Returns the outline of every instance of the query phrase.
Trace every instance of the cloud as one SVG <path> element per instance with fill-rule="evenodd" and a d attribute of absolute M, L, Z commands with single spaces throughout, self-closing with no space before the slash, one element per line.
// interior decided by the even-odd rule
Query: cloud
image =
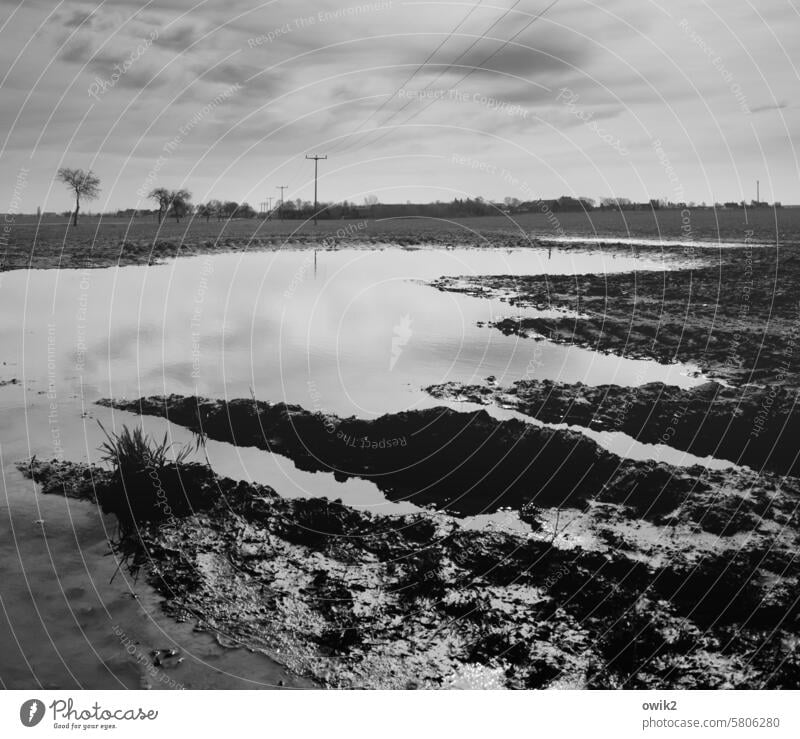
<path fill-rule="evenodd" d="M 750 112 L 755 114 L 758 113 L 785 109 L 789 107 L 788 103 L 784 101 L 771 104 L 766 104 L 750 108 Z"/>
<path fill-rule="evenodd" d="M 183 51 L 194 43 L 204 35 L 198 26 L 185 24 L 173 29 L 160 33 L 154 42 L 154 45 L 167 49 L 178 51 Z"/>
<path fill-rule="evenodd" d="M 65 46 L 59 57 L 61 61 L 69 63 L 78 63 L 83 64 L 90 60 L 92 56 L 93 45 L 88 38 L 76 38 Z"/>
<path fill-rule="evenodd" d="M 72 28 L 82 27 L 89 28 L 97 21 L 92 12 L 74 11 L 67 17 L 63 18 L 62 23 L 65 27 Z"/>
<path fill-rule="evenodd" d="M 501 47 L 497 44 L 482 43 L 462 58 L 451 68 L 445 67 L 438 69 L 433 67 L 430 74 L 436 76 L 443 72 L 443 80 L 456 81 L 468 75 L 468 80 L 479 80 L 486 84 L 494 83 L 503 77 L 514 77 L 523 80 L 536 80 L 544 83 L 551 87 L 558 84 L 559 80 L 572 72 L 572 66 L 580 66 L 589 60 L 585 49 L 564 47 L 560 50 L 549 51 L 541 48 L 527 48 L 519 46 L 508 46 L 502 49 L 493 57 L 486 61 L 494 49 Z"/>
<path fill-rule="evenodd" d="M 690 200 L 739 199 L 736 168 L 764 170 L 759 151 L 766 140 L 776 199 L 791 200 L 779 187 L 795 188 L 794 157 L 776 110 L 792 109 L 797 51 L 791 42 L 792 8 L 759 10 L 712 1 L 674 0 L 669 6 L 638 0 L 563 0 L 504 47 L 547 2 L 512 7 L 512 0 L 474 5 L 457 3 L 413 4 L 375 0 L 298 0 L 260 5 L 243 0 L 199 4 L 194 0 L 165 0 L 145 5 L 145 0 L 73 1 L 45 20 L 55 4 L 38 0 L 14 1 L 14 20 L 0 37 L 0 68 L 9 69 L 0 116 L 0 127 L 11 132 L 7 151 L 24 158 L 38 140 L 37 161 L 85 166 L 93 156 L 103 177 L 120 177 L 111 206 L 125 206 L 165 141 L 215 97 L 236 84 L 244 87 L 194 126 L 162 174 L 170 182 L 202 160 L 201 183 L 237 161 L 236 171 L 222 176 L 217 196 L 237 199 L 274 169 L 279 181 L 303 189 L 309 176 L 302 154 L 358 130 L 357 146 L 332 148 L 325 192 L 392 191 L 414 199 L 414 182 L 427 184 L 419 193 L 438 187 L 471 187 L 430 162 L 455 149 L 498 160 L 532 179 L 543 165 L 518 154 L 529 147 L 588 194 L 600 175 L 585 168 L 585 154 L 602 159 L 604 191 L 636 182 L 663 195 L 663 172 L 653 160 L 650 142 L 655 135 L 669 142 L 671 158 L 682 165 L 681 177 Z M 567 86 L 578 96 L 576 105 L 626 143 L 631 161 L 604 154 L 608 148 L 555 98 Z M 154 30 L 159 37 L 98 101 L 85 93 L 95 77 L 108 78 Z M 389 98 L 397 89 L 420 90 L 427 85 L 445 91 L 455 87 L 468 101 Z M 680 29 L 680 19 L 686 18 L 722 61 L 731 79 Z M 742 125 L 742 111 L 731 88 L 734 81 L 754 103 L 756 131 Z M 523 108 L 529 115 L 505 114 L 471 98 L 474 94 Z M 390 166 L 367 166 L 368 160 L 398 154 Z M 378 126 L 393 127 L 385 137 L 360 135 Z M 131 146 L 138 163 L 128 172 L 123 158 Z M 694 174 L 699 151 L 710 177 Z M 336 14 L 336 10 L 369 5 L 372 10 Z M 439 45 L 428 65 L 408 79 Z M 642 154 L 634 180 L 630 163 Z"/>

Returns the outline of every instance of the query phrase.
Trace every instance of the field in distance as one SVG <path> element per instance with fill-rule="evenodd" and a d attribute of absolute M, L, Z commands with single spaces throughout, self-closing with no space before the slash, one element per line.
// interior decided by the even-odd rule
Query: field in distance
<path fill-rule="evenodd" d="M 800 208 L 733 210 L 595 211 L 587 213 L 535 213 L 505 216 L 447 219 L 416 217 L 381 219 L 320 220 L 318 224 L 296 220 L 237 219 L 220 221 L 199 219 L 167 220 L 159 225 L 151 215 L 130 220 L 111 216 L 83 216 L 78 226 L 73 228 L 63 216 L 38 223 L 35 217 L 17 216 L 8 237 L 8 243 L 1 257 L 2 269 L 104 266 L 147 263 L 178 255 L 317 244 L 323 247 L 344 244 L 377 244 L 508 247 L 532 246 L 536 242 L 568 237 L 743 242 L 748 238 L 755 243 L 787 244 L 800 243 Z"/>

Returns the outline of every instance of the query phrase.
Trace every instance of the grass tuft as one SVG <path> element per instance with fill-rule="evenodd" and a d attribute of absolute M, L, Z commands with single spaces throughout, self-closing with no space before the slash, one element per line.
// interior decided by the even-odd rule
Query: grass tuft
<path fill-rule="evenodd" d="M 106 437 L 106 441 L 100 446 L 101 460 L 112 465 L 116 482 L 98 493 L 98 499 L 104 511 L 116 514 L 119 522 L 123 539 L 134 533 L 139 523 L 149 522 L 164 522 L 191 509 L 190 497 L 195 494 L 194 465 L 184 466 L 194 449 L 192 445 L 179 446 L 169 443 L 167 433 L 161 441 L 144 433 L 141 428 L 130 429 L 125 425 L 119 433 L 110 433 L 98 422 Z"/>
<path fill-rule="evenodd" d="M 160 442 L 144 433 L 143 429 L 137 427 L 132 431 L 125 425 L 119 433 L 109 433 L 102 424 L 98 422 L 107 440 L 100 446 L 101 460 L 114 466 L 115 470 L 124 478 L 130 474 L 153 470 L 157 472 L 169 465 L 179 465 L 185 462 L 194 450 L 191 445 L 184 445 L 172 453 L 175 444 L 169 444 L 166 431 Z"/>

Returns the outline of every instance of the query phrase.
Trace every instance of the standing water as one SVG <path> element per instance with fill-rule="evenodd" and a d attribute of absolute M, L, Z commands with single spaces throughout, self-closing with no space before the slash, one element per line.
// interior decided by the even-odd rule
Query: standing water
<path fill-rule="evenodd" d="M 117 567 L 106 541 L 113 523 L 88 504 L 35 494 L 35 486 L 18 472 L 15 463 L 31 456 L 97 462 L 102 435 L 97 420 L 110 429 L 142 423 L 146 431 L 184 442 L 190 434 L 157 418 L 139 418 L 93 404 L 101 396 L 119 399 L 176 393 L 222 398 L 248 397 L 299 404 L 306 409 L 367 418 L 436 404 L 422 388 L 447 381 L 476 383 L 493 374 L 502 385 L 524 378 L 625 385 L 662 381 L 687 387 L 699 383 L 689 367 L 630 360 L 501 334 L 485 324 L 506 317 L 538 314 L 501 301 L 439 291 L 424 283 L 442 276 L 600 273 L 665 268 L 660 258 L 539 250 L 408 250 L 388 248 L 379 250 L 287 251 L 183 258 L 160 266 L 78 270 L 17 271 L 3 275 L 0 344 L 5 351 L 0 368 L 0 453 L 3 475 L 0 573 L 5 624 L 0 634 L 6 687 L 259 687 L 303 685 L 266 657 L 241 650 L 219 650 L 215 637 L 164 617 L 152 590 Z M 339 484 L 331 476 L 298 472 L 288 460 L 257 450 L 211 442 L 207 454 L 220 474 L 268 483 L 283 495 L 327 496 L 390 514 L 411 508 L 387 502 L 370 483 L 355 478 Z M 185 659 L 178 670 L 152 668 L 151 650 L 179 648 Z"/>

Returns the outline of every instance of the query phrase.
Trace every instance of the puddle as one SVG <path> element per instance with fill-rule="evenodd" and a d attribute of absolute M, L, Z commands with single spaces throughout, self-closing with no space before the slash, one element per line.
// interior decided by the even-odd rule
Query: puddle
<path fill-rule="evenodd" d="M 0 453 L 4 473 L 0 506 L 0 575 L 3 581 L 0 639 L 5 687 L 137 688 L 147 681 L 154 687 L 260 687 L 301 685 L 265 656 L 237 650 L 220 650 L 213 636 L 163 616 L 153 590 L 120 571 L 108 553 L 104 526 L 112 525 L 88 504 L 35 494 L 13 463 L 33 455 L 97 462 L 102 435 L 97 418 L 109 428 L 140 419 L 93 405 L 101 397 L 125 398 L 176 393 L 223 398 L 249 397 L 294 403 L 311 410 L 370 417 L 433 404 L 421 387 L 451 381 L 476 383 L 493 374 L 503 386 L 524 378 L 630 386 L 658 380 L 687 387 L 701 383 L 686 366 L 629 360 L 580 349 L 502 335 L 482 323 L 527 314 L 500 301 L 438 291 L 422 283 L 442 276 L 478 274 L 564 274 L 660 269 L 676 261 L 598 253 L 548 253 L 548 249 L 390 249 L 292 250 L 185 258 L 154 267 L 15 271 L 2 275 L 0 323 L 0 382 L 16 378 L 19 384 L 0 386 Z M 288 459 L 210 441 L 207 454 L 216 471 L 231 477 L 268 484 L 285 496 L 323 496 L 383 514 L 417 510 L 410 504 L 388 503 L 370 482 L 354 479 L 338 484 L 331 475 L 299 472 Z M 146 672 L 138 655 L 162 648 L 180 648 L 185 661 L 165 678 Z M 168 429 L 176 442 L 192 439 L 190 433 L 153 417 L 141 421 L 152 434 Z M 133 656 L 117 631 L 136 645 Z"/>

